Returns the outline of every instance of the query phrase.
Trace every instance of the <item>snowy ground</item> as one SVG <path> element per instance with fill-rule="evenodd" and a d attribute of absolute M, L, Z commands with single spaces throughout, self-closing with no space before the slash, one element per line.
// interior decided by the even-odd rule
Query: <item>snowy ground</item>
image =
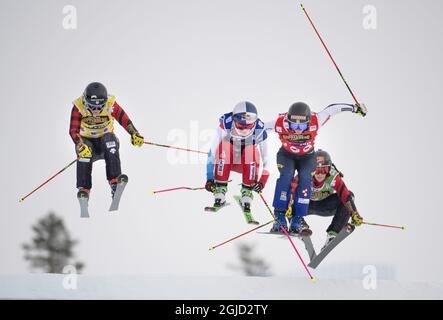
<path fill-rule="evenodd" d="M 66 290 L 63 285 L 64 275 L 36 274 L 27 275 L 0 276 L 0 299 L 171 299 L 175 300 L 190 299 L 223 299 L 271 299 L 293 300 L 302 299 L 443 299 L 443 284 L 419 283 L 401 283 L 397 281 L 380 280 L 377 284 L 377 290 L 364 290 L 362 281 L 356 280 L 345 280 L 319 279 L 315 284 L 304 278 L 278 277 L 185 277 L 163 276 L 114 276 L 110 277 L 88 276 L 79 276 L 77 280 L 77 289 Z"/>

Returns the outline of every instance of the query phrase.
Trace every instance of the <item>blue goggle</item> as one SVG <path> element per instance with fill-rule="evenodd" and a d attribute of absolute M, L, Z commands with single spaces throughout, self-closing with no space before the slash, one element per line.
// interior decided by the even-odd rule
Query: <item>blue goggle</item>
<path fill-rule="evenodd" d="M 307 129 L 309 125 L 310 124 L 306 122 L 304 123 L 297 123 L 289 122 L 289 126 L 291 130 L 296 131 L 294 130 L 299 130 L 303 131 Z"/>

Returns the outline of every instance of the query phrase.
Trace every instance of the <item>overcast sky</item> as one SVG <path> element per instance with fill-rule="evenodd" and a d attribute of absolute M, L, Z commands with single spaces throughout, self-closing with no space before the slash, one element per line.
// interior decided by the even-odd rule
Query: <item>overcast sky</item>
<path fill-rule="evenodd" d="M 92 80 L 104 83 L 130 116 L 135 125 L 148 141 L 207 149 L 210 135 L 217 125 L 219 116 L 231 110 L 238 101 L 249 100 L 256 105 L 263 120 L 270 121 L 296 101 L 306 101 L 315 112 L 336 101 L 352 103 L 352 99 L 296 1 L 285 0 L 87 1 L 10 1 L 0 0 L 0 14 L 2 123 L 0 127 L 2 183 L 0 226 L 0 274 L 28 272 L 20 245 L 31 238 L 31 224 L 51 210 L 62 216 L 73 236 L 81 242 L 76 251 L 80 259 L 86 262 L 86 274 L 230 275 L 233 271 L 225 266 L 238 260 L 235 244 L 225 246 L 209 254 L 208 247 L 249 229 L 235 204 L 215 214 L 204 213 L 203 208 L 212 203 L 211 195 L 204 191 L 181 191 L 152 196 L 148 193 L 154 189 L 181 186 L 199 187 L 205 184 L 204 158 L 153 146 L 131 147 L 128 134 L 116 123 L 116 132 L 120 139 L 123 172 L 129 176 L 129 182 L 118 213 L 109 213 L 110 191 L 105 178 L 104 162 L 95 163 L 90 204 L 91 219 L 80 219 L 75 186 L 75 167 L 71 168 L 20 205 L 18 199 L 75 158 L 74 146 L 68 134 L 72 103 Z M 328 150 L 337 166 L 343 171 L 347 185 L 356 195 L 356 206 L 367 221 L 408 226 L 407 232 L 363 226 L 333 252 L 314 275 L 334 265 L 371 264 L 395 269 L 399 279 L 443 281 L 441 190 L 439 186 L 442 176 L 441 117 L 443 3 L 439 1 L 364 1 L 356 0 L 312 1 L 304 3 L 357 97 L 368 105 L 369 113 L 365 119 L 350 113 L 339 114 L 320 130 L 316 146 Z M 245 238 L 270 265 L 274 274 L 304 276 L 303 271 L 288 241 L 253 233 Z M 279 147 L 277 135 L 270 134 L 272 175 L 263 194 L 271 204 L 277 175 L 275 155 Z M 330 219 L 310 217 L 314 244 L 322 247 Z M 76 8 L 78 29 L 66 30 L 63 26 L 63 7 L 69 4 Z M 368 31 L 363 26 L 365 5 L 374 5 L 377 11 L 377 29 Z M 252 206 L 255 218 L 264 223 L 272 219 L 257 196 Z M 240 177 L 234 174 L 228 197 L 238 193 Z"/>

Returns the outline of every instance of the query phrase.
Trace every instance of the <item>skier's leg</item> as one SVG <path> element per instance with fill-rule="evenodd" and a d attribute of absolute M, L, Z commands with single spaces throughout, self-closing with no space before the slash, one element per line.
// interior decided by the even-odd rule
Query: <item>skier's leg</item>
<path fill-rule="evenodd" d="M 350 214 L 346 208 L 341 202 L 338 196 L 336 194 L 336 207 L 335 214 L 330 225 L 327 230 L 328 233 L 333 232 L 337 234 L 343 229 L 348 222 L 350 217 Z"/>
<path fill-rule="evenodd" d="M 311 194 L 311 189 L 312 179 L 311 172 L 315 169 L 316 165 L 316 158 L 314 153 L 302 156 L 297 159 L 296 166 L 298 174 L 298 185 L 295 191 L 294 197 L 293 212 L 293 217 L 291 221 L 291 229 L 296 230 L 303 226 L 309 229 L 309 226 L 304 222 L 303 217 L 307 215 Z"/>
<path fill-rule="evenodd" d="M 258 177 L 258 173 L 260 169 L 260 155 L 256 146 L 252 145 L 247 145 L 244 149 L 242 153 L 242 162 L 241 166 L 242 172 L 242 186 L 241 191 L 242 197 L 241 201 L 243 206 L 247 206 L 250 210 L 250 205 L 253 199 L 253 194 L 252 189 L 256 182 Z"/>
<path fill-rule="evenodd" d="M 76 186 L 79 190 L 84 189 L 87 193 L 92 187 L 92 171 L 93 163 L 92 158 L 80 158 L 77 162 L 77 171 L 76 173 L 77 177 L 77 181 Z M 93 145 L 88 139 L 84 138 L 83 137 L 83 142 L 89 146 L 93 152 L 95 154 L 95 150 Z"/>
<path fill-rule="evenodd" d="M 117 178 L 121 175 L 121 164 L 119 154 L 119 143 L 118 139 L 114 133 L 106 133 L 101 139 L 101 147 L 106 164 L 106 170 L 107 180 L 110 181 Z"/>
<path fill-rule="evenodd" d="M 284 149 L 280 149 L 280 150 L 277 154 L 277 165 L 280 175 L 276 183 L 275 191 L 274 195 L 273 204 L 275 215 L 279 223 L 276 222 L 271 230 L 278 232 L 280 229 L 280 224 L 285 227 L 287 226 L 286 219 L 285 215 L 290 198 L 290 194 L 291 184 L 293 180 L 295 171 L 295 162 Z"/>
<path fill-rule="evenodd" d="M 232 155 L 233 151 L 232 144 L 227 141 L 223 140 L 220 144 L 217 150 L 215 160 L 215 171 L 214 175 L 216 188 L 214 194 L 215 199 L 215 203 L 221 204 L 225 202 L 225 195 L 227 191 L 227 187 L 230 174 L 232 167 Z"/>

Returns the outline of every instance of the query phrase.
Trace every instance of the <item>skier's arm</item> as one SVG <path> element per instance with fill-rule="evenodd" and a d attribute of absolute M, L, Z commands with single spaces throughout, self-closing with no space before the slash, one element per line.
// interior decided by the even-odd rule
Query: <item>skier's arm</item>
<path fill-rule="evenodd" d="M 261 157 L 263 166 L 263 168 L 261 176 L 259 180 L 254 186 L 253 190 L 257 192 L 261 192 L 264 188 L 268 180 L 270 174 L 269 171 L 269 163 L 268 148 L 266 136 L 268 132 L 264 131 L 263 134 L 264 135 L 263 139 L 258 145 L 260 152 Z"/>
<path fill-rule="evenodd" d="M 139 133 L 135 127 L 127 114 L 121 106 L 115 101 L 113 107 L 112 117 L 116 119 L 119 123 L 131 136 L 131 143 L 136 146 L 140 146 L 144 144 L 144 139 Z"/>
<path fill-rule="evenodd" d="M 137 131 L 129 117 L 122 107 L 116 102 L 114 102 L 113 108 L 112 117 L 116 119 L 123 128 L 131 135 Z"/>
<path fill-rule="evenodd" d="M 365 116 L 367 112 L 367 107 L 363 104 L 354 105 L 352 104 L 346 104 L 340 103 L 338 104 L 332 104 L 328 106 L 323 110 L 321 112 L 317 113 L 317 116 L 319 127 L 323 126 L 329 119 L 339 113 L 343 112 L 348 111 L 359 114 Z"/>
<path fill-rule="evenodd" d="M 352 193 L 348 189 L 340 176 L 341 175 L 337 175 L 333 187 L 336 191 L 341 201 L 348 211 L 351 216 L 353 223 L 357 225 L 358 226 L 362 224 L 363 220 L 363 219 L 358 212 L 358 211 L 355 204 Z"/>
<path fill-rule="evenodd" d="M 220 127 L 218 127 L 216 133 L 216 135 L 211 145 L 211 147 L 208 154 L 207 163 L 207 180 L 214 180 L 214 165 L 216 152 L 218 147 L 222 141 L 224 132 Z"/>
<path fill-rule="evenodd" d="M 79 111 L 76 106 L 73 106 L 71 113 L 70 124 L 70 128 L 69 133 L 73 141 L 76 145 L 80 143 L 81 139 L 79 133 L 80 129 L 80 125 L 82 117 L 81 113 Z"/>

